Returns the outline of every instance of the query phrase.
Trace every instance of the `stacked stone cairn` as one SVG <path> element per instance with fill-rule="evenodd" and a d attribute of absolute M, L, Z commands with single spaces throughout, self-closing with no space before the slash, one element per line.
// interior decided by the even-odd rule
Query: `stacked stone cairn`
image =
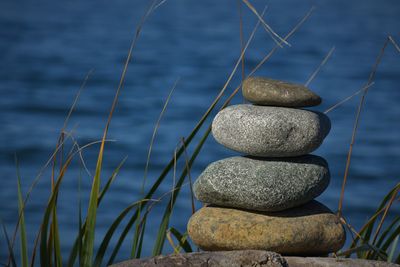
<path fill-rule="evenodd" d="M 315 106 L 321 104 L 321 98 L 304 86 L 260 77 L 251 77 L 244 81 L 242 90 L 244 98 L 253 104 L 243 104 L 230 106 L 220 111 L 213 120 L 212 133 L 217 142 L 232 150 L 245 154 L 220 160 L 210 164 L 193 184 L 194 196 L 206 205 L 195 213 L 190 219 L 188 225 L 188 234 L 196 245 L 205 251 L 240 250 L 269 250 L 285 255 L 318 256 L 339 250 L 345 242 L 345 232 L 336 215 L 324 205 L 314 200 L 318 196 L 327 188 L 330 180 L 330 174 L 327 162 L 321 157 L 309 154 L 320 146 L 330 130 L 330 119 L 324 114 L 299 108 Z"/>

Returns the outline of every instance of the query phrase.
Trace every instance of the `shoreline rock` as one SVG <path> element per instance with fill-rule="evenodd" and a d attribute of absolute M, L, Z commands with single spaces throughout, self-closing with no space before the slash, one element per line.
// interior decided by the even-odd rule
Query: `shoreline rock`
<path fill-rule="evenodd" d="M 227 107 L 219 112 L 214 119 L 212 125 L 212 133 L 217 142 L 230 149 L 253 156 L 268 157 L 293 157 L 308 154 L 317 149 L 322 143 L 324 139 L 329 133 L 331 124 L 329 118 L 322 113 L 305 110 L 280 107 L 257 106 L 245 104 L 240 104 Z"/>
<path fill-rule="evenodd" d="M 261 250 L 242 250 L 238 251 L 197 252 L 156 256 L 151 258 L 135 259 L 124 261 L 110 266 L 117 267 L 173 267 L 177 266 L 186 267 L 238 267 L 321 267 L 399 267 L 400 265 L 379 261 L 345 258 L 317 257 L 302 257 L 282 256 L 273 252 Z"/>
<path fill-rule="evenodd" d="M 200 201 L 204 203 L 211 203 L 220 206 L 239 208 L 262 211 L 279 211 L 299 206 L 308 202 L 320 195 L 329 185 L 330 176 L 328 164 L 323 158 L 312 155 L 308 155 L 294 158 L 276 158 L 234 157 L 224 159 L 211 163 L 202 173 L 195 182 L 193 188 L 195 197 Z"/>
<path fill-rule="evenodd" d="M 223 208 L 211 206 L 204 207 L 197 211 L 190 219 L 188 223 L 188 233 L 192 240 L 197 246 L 206 251 L 227 250 L 242 250 L 246 249 L 265 250 L 270 250 L 285 255 L 299 255 L 303 256 L 316 255 L 324 255 L 339 250 L 343 245 L 345 241 L 345 232 L 343 227 L 335 215 L 326 206 L 314 200 L 302 206 L 279 212 L 270 213 L 266 212 L 258 212 L 228 208 Z"/>
<path fill-rule="evenodd" d="M 243 82 L 242 93 L 244 98 L 253 104 L 270 106 L 291 107 L 295 108 L 298 107 L 310 107 L 319 105 L 323 100 L 316 94 L 303 85 L 290 83 L 282 81 L 259 77 L 249 77 Z"/>

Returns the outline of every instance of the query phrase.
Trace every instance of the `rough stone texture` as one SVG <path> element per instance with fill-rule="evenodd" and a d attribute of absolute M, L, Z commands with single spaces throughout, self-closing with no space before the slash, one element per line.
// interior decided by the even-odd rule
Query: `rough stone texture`
<path fill-rule="evenodd" d="M 339 258 L 303 257 L 283 257 L 276 253 L 262 250 L 242 250 L 238 251 L 197 252 L 193 253 L 175 254 L 143 259 L 134 259 L 111 265 L 115 267 L 174 267 L 178 266 L 187 267 L 263 267 L 348 267 L 399 267 L 399 265 L 380 261 L 375 261 L 355 259 Z"/>
<path fill-rule="evenodd" d="M 273 157 L 293 157 L 307 154 L 318 148 L 330 130 L 330 121 L 328 117 L 321 113 L 298 109 L 277 107 L 257 106 L 247 104 L 228 106 L 217 114 L 212 124 L 212 132 L 215 139 L 221 144 L 233 150 L 254 156 Z"/>
<path fill-rule="evenodd" d="M 203 250 L 211 251 L 226 250 L 241 250 L 245 249 L 266 250 L 274 251 L 284 255 L 297 255 L 306 256 L 322 255 L 339 250 L 343 245 L 345 241 L 345 231 L 335 215 L 326 207 L 317 201 L 312 201 L 303 206 L 280 212 L 272 213 L 241 210 L 229 208 L 211 207 L 205 207 L 196 212 L 190 219 L 188 225 L 188 233 L 194 243 Z"/>
<path fill-rule="evenodd" d="M 285 257 L 286 260 L 289 267 L 399 267 L 399 265 L 391 263 L 380 261 L 364 260 L 360 259 L 338 258 L 330 258 L 308 257 L 305 258 L 301 257 Z"/>
<path fill-rule="evenodd" d="M 293 158 L 261 159 L 263 158 L 240 157 L 233 157 L 217 161 L 209 165 L 203 172 L 196 181 L 194 185 L 194 193 L 196 198 L 205 203 L 209 203 L 221 206 L 232 207 L 263 211 L 279 211 L 301 205 L 308 202 L 321 194 L 329 184 L 330 176 L 327 162 L 321 157 L 310 155 Z"/>
<path fill-rule="evenodd" d="M 298 107 L 317 106 L 322 102 L 321 98 L 304 86 L 266 78 L 256 77 L 251 77 L 244 80 L 242 91 L 244 98 L 255 104 L 271 106 L 292 107 Z"/>
<path fill-rule="evenodd" d="M 286 261 L 277 253 L 266 251 L 247 250 L 243 251 L 230 251 L 208 252 L 203 252 L 183 254 L 177 254 L 165 256 L 158 256 L 153 258 L 132 260 L 113 265 L 113 266 L 118 267 L 158 267 L 162 266 L 166 267 L 179 266 L 202 267 L 248 267 L 283 267 L 287 266 Z"/>

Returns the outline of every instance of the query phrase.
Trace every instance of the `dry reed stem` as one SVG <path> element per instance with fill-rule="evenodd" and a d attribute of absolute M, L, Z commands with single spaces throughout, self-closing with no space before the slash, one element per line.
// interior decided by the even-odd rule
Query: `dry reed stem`
<path fill-rule="evenodd" d="M 183 136 L 181 139 L 181 140 L 184 151 L 185 164 L 187 171 L 188 178 L 189 180 L 189 184 L 191 196 L 191 200 L 192 216 L 195 212 L 194 196 L 193 189 L 193 184 L 191 174 L 191 170 L 189 164 L 189 159 L 186 148 L 185 144 L 185 140 Z"/>
<path fill-rule="evenodd" d="M 288 40 L 300 27 L 311 15 L 315 8 L 313 5 L 308 12 L 306 14 L 301 20 L 301 21 L 297 23 L 295 27 L 284 37 L 284 40 Z M 279 47 L 281 46 L 277 45 L 269 52 L 269 54 L 264 57 L 258 64 L 247 76 L 248 77 L 254 74 L 258 69 L 260 67 L 269 59 Z"/>
<path fill-rule="evenodd" d="M 343 104 L 351 99 L 355 96 L 362 92 L 371 87 L 375 84 L 373 81 L 372 83 L 366 86 L 365 86 L 344 99 L 335 104 L 326 110 L 325 109 L 324 114 L 326 114 L 330 112 Z"/>
<path fill-rule="evenodd" d="M 179 77 L 174 83 L 164 103 L 163 107 L 161 111 L 154 127 L 148 151 L 146 163 L 144 173 L 143 181 L 141 190 L 141 194 L 145 193 L 144 192 L 145 184 L 147 179 L 148 171 L 152 149 L 156 135 L 158 130 L 163 116 L 169 103 L 171 97 L 180 79 Z"/>
<path fill-rule="evenodd" d="M 264 21 L 263 16 L 259 14 L 253 5 L 247 0 L 242 0 L 247 6 L 256 16 L 261 23 L 262 23 L 263 27 L 270 36 L 279 47 L 282 47 L 282 43 L 288 46 L 290 46 L 290 45 L 285 39 L 281 37 Z"/>
<path fill-rule="evenodd" d="M 312 74 L 305 84 L 306 87 L 310 86 L 309 85 L 316 76 L 320 71 L 322 68 L 326 63 L 333 53 L 335 49 L 334 45 L 329 51 L 328 53 L 318 67 Z"/>
<path fill-rule="evenodd" d="M 174 156 L 173 173 L 173 184 L 172 189 L 175 188 L 176 180 L 176 173 L 177 159 L 177 155 L 176 157 L 177 151 L 177 146 L 174 150 Z M 171 214 L 173 209 L 173 204 L 171 200 L 170 205 L 171 203 Z M 171 198 L 174 198 L 174 191 L 172 191 Z"/>
<path fill-rule="evenodd" d="M 339 219 L 342 225 L 345 225 L 350 231 L 351 232 L 356 235 L 359 239 L 364 241 L 363 237 L 348 223 L 347 222 L 343 216 L 342 215 Z M 373 250 L 380 255 L 381 253 L 380 251 L 373 246 L 367 242 L 364 243 Z"/>
<path fill-rule="evenodd" d="M 386 205 L 378 211 L 371 217 L 368 220 L 361 228 L 359 232 L 363 232 L 369 225 L 371 222 L 372 221 L 376 219 L 382 212 L 386 210 Z M 397 200 L 398 202 L 400 199 L 399 197 Z"/>
<path fill-rule="evenodd" d="M 73 104 L 70 108 L 66 118 L 65 118 L 63 126 L 60 132 L 60 136 L 63 136 L 60 143 L 60 137 L 57 143 L 56 148 L 43 167 L 39 171 L 27 192 L 22 205 L 14 231 L 11 243 L 11 246 L 13 249 L 16 238 L 17 233 L 22 215 L 25 210 L 26 203 L 29 199 L 30 195 L 34 188 L 36 186 L 45 170 L 56 156 L 65 142 L 66 142 L 65 137 L 65 130 L 71 115 L 75 109 L 75 107 L 82 91 L 86 86 L 87 82 L 92 74 L 94 69 L 91 69 L 86 75 L 77 93 L 74 98 Z M 10 262 L 10 257 L 8 260 L 8 265 Z M 72 137 L 72 133 L 68 136 Z"/>
<path fill-rule="evenodd" d="M 345 187 L 347 182 L 351 159 L 353 148 L 355 142 L 357 130 L 358 129 L 361 112 L 365 101 L 366 95 L 368 91 L 368 86 L 372 84 L 378 67 L 384 54 L 384 52 L 390 40 L 391 39 L 387 38 L 384 43 L 382 47 L 370 74 L 366 86 L 367 88 L 364 90 L 358 106 L 352 134 L 351 140 L 347 157 L 346 164 L 343 181 L 340 196 L 338 208 L 338 214 L 339 218 L 342 214 L 342 211 L 344 196 Z"/>
<path fill-rule="evenodd" d="M 382 227 L 387 215 L 389 210 L 393 203 L 397 195 L 400 190 L 400 186 L 393 194 L 386 207 L 384 211 L 384 213 L 376 230 L 373 240 L 373 244 L 375 243 L 379 233 Z"/>
<path fill-rule="evenodd" d="M 388 37 L 390 41 L 398 52 L 400 52 L 400 47 L 397 43 L 397 41 L 396 43 L 392 36 L 390 36 Z"/>
<path fill-rule="evenodd" d="M 301 26 L 311 15 L 312 13 L 315 9 L 314 5 L 306 14 L 295 26 L 284 38 L 286 40 L 290 38 Z M 279 47 L 277 44 L 252 70 L 246 77 L 249 77 L 255 73 L 276 51 Z M 242 83 L 240 83 L 224 103 L 221 109 L 225 108 L 240 89 L 242 85 Z"/>
<path fill-rule="evenodd" d="M 239 26 L 240 44 L 240 48 L 241 54 L 243 51 L 244 44 L 243 31 L 243 19 L 242 8 L 242 4 L 241 0 L 237 0 L 238 9 L 239 17 Z M 241 78 L 242 80 L 242 84 L 245 77 L 245 59 L 246 58 L 242 57 L 242 74 Z"/>

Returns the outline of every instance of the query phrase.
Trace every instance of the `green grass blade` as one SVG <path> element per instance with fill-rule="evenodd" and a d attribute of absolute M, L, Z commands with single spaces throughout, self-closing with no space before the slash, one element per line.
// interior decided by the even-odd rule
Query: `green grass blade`
<path fill-rule="evenodd" d="M 166 110 L 170 100 L 179 80 L 179 77 L 175 82 L 170 91 L 164 103 L 163 107 L 155 124 L 148 151 L 146 163 L 144 171 L 143 182 L 142 181 L 141 193 L 143 196 L 148 173 L 148 169 L 149 167 L 152 150 L 155 138 L 162 118 Z M 138 247 L 141 247 L 141 243 L 139 246 L 138 242 L 143 242 L 143 240 L 138 236 L 143 236 L 143 234 L 139 233 L 142 231 L 142 227 L 139 226 L 137 221 L 135 228 L 135 230 L 131 253 L 131 258 L 137 257 Z M 141 217 L 141 211 L 139 208 L 138 213 L 138 217 Z M 140 251 L 139 254 L 140 256 Z"/>
<path fill-rule="evenodd" d="M 71 266 L 70 267 L 74 266 L 78 254 L 80 259 L 82 254 L 81 252 L 82 248 L 82 244 L 81 244 L 83 237 L 84 230 L 83 232 L 83 230 L 86 226 L 86 220 L 81 224 L 80 229 L 81 229 L 78 234 L 77 238 L 76 238 L 69 257 L 67 266 Z M 112 174 L 108 179 L 99 196 L 97 205 L 99 206 L 104 196 L 108 191 L 111 185 L 116 178 L 120 170 L 125 162 L 127 158 L 128 157 L 125 157 L 114 170 Z"/>
<path fill-rule="evenodd" d="M 112 174 L 109 178 L 101 191 L 98 201 L 98 203 L 99 205 L 104 196 L 107 192 L 111 185 L 113 183 L 117 176 L 120 170 L 126 161 L 128 157 L 126 156 L 119 164 L 114 170 Z"/>
<path fill-rule="evenodd" d="M 144 223 L 139 222 L 139 220 L 136 221 L 134 236 L 133 241 L 131 253 L 131 258 L 139 258 L 137 257 L 138 251 L 139 247 L 140 247 L 143 240 L 141 240 L 141 237 L 145 230 L 145 224 L 147 216 L 147 214 L 143 217 L 142 222 Z M 142 212 L 139 208 L 138 213 L 138 218 L 142 217 L 141 216 L 141 212 Z"/>
<path fill-rule="evenodd" d="M 30 263 L 30 267 L 34 267 L 35 265 L 36 255 L 38 244 L 40 237 L 39 239 L 41 231 L 41 230 L 40 228 L 35 238 L 33 247 L 32 252 Z"/>
<path fill-rule="evenodd" d="M 153 256 L 161 254 L 165 241 L 166 235 L 166 231 L 167 231 L 171 214 L 182 185 L 187 174 L 189 170 L 188 168 L 191 168 L 194 161 L 198 155 L 200 151 L 211 131 L 211 125 L 210 125 L 199 142 L 191 158 L 187 165 L 184 169 L 176 185 L 176 189 L 174 193 L 171 197 L 167 205 L 160 225 L 158 234 L 155 243 L 153 250 Z"/>
<path fill-rule="evenodd" d="M 130 219 L 119 238 L 117 243 L 114 248 L 112 253 L 108 261 L 107 265 L 111 265 L 113 262 L 115 258 L 124 239 L 133 225 L 139 217 L 139 210 L 143 210 L 143 208 L 147 203 L 151 199 L 149 199 L 145 202 L 143 202 L 139 204 L 140 206 L 136 209 L 134 214 L 133 215 Z M 145 220 L 152 207 L 164 197 L 168 194 L 167 193 L 163 195 L 163 196 L 156 200 L 151 200 L 153 202 L 152 204 L 147 210 L 142 220 L 142 224 L 144 220 Z"/>
<path fill-rule="evenodd" d="M 361 241 L 365 243 L 370 241 L 371 235 L 373 231 L 375 223 L 377 219 L 379 214 L 384 210 L 384 208 L 388 202 L 392 197 L 393 194 L 397 191 L 400 186 L 400 184 L 397 184 L 394 188 L 390 190 L 390 191 L 383 199 L 381 203 L 374 214 L 372 215 L 370 220 L 365 224 L 359 232 L 359 234 L 363 239 Z M 360 237 L 356 237 L 352 243 L 350 247 L 356 247 L 358 242 L 360 242 L 360 241 Z"/>
<path fill-rule="evenodd" d="M 3 230 L 4 235 L 6 240 L 7 246 L 9 253 L 9 260 L 11 265 L 15 267 L 17 266 L 16 261 L 16 260 L 12 247 L 9 237 L 9 236 L 7 232 L 6 227 L 3 221 L 1 219 L 1 222 Z"/>
<path fill-rule="evenodd" d="M 397 236 L 400 235 L 400 225 L 398 225 L 396 229 L 391 233 L 383 244 L 381 248 L 382 250 L 387 251 L 388 249 L 394 241 Z"/>
<path fill-rule="evenodd" d="M 116 245 L 115 245 L 112 253 L 108 261 L 107 265 L 111 265 L 114 261 L 116 256 L 117 255 L 122 244 L 125 238 L 135 222 L 138 218 L 139 213 L 138 210 L 140 209 L 137 209 L 133 215 L 132 215 L 120 236 L 118 240 Z M 109 242 L 105 242 L 104 241 L 101 246 L 102 248 L 104 242 L 104 248 L 103 247 L 104 252 L 107 248 Z M 101 259 L 103 256 L 104 255 L 100 255 Z M 113 232 L 115 231 L 114 229 Z"/>
<path fill-rule="evenodd" d="M 378 225 L 373 238 L 373 243 L 375 243 L 385 221 L 387 217 L 389 211 L 400 189 L 400 187 L 397 187 L 397 190 L 393 191 L 393 192 L 390 199 L 386 205 L 385 208 L 384 212 Z"/>
<path fill-rule="evenodd" d="M 144 237 L 146 226 L 147 219 L 147 215 L 146 213 L 146 217 L 143 221 L 141 227 L 141 232 L 138 244 L 136 251 L 135 257 L 138 258 L 142 257 L 141 256 L 142 249 L 143 245 Z"/>
<path fill-rule="evenodd" d="M 58 266 L 62 266 L 62 258 L 60 246 L 59 231 L 58 227 L 57 210 L 55 205 L 52 215 L 52 222 L 51 226 L 53 235 L 52 243 L 54 247 L 53 246 L 54 252 L 54 261 L 57 267 Z"/>
<path fill-rule="evenodd" d="M 236 71 L 237 68 L 236 65 L 232 72 L 227 81 L 205 113 L 185 140 L 185 147 L 188 147 L 191 142 L 203 125 L 206 120 L 214 109 L 217 104 L 223 95 L 229 84 L 231 80 L 233 75 Z M 136 220 L 138 215 L 138 210 L 132 216 L 121 234 L 110 258 L 108 264 L 112 264 L 120 248 L 128 233 L 132 227 Z M 174 156 L 165 167 L 151 188 L 148 192 L 145 198 L 150 199 L 163 181 L 168 173 L 172 169 L 174 162 L 174 158 Z M 293 35 L 304 23 L 307 20 L 314 10 L 312 7 L 306 14 L 285 37 L 286 40 Z M 272 55 L 276 51 L 278 46 L 275 46 L 270 52 L 252 71 L 249 75 L 254 74 L 256 70 L 260 68 Z M 241 61 L 252 38 L 252 34 L 242 51 L 241 55 L 238 60 L 237 65 L 239 65 Z M 176 156 L 177 160 L 182 154 L 185 148 L 181 147 L 181 148 L 177 150 Z M 258 26 L 259 22 L 255 25 Z"/>
<path fill-rule="evenodd" d="M 336 256 L 340 256 L 338 257 L 344 256 L 348 257 L 355 253 L 368 251 L 370 250 L 370 246 L 366 244 L 363 244 L 357 247 L 348 249 L 348 250 L 336 253 Z"/>
<path fill-rule="evenodd" d="M 399 235 L 397 235 L 395 239 L 394 240 L 394 241 L 391 246 L 391 249 L 389 253 L 387 261 L 390 262 L 392 262 L 398 245 L 399 239 Z"/>
<path fill-rule="evenodd" d="M 400 216 L 397 216 L 387 228 L 382 233 L 375 245 L 378 247 L 380 247 L 387 236 L 392 230 L 400 221 Z"/>
<path fill-rule="evenodd" d="M 168 231 L 173 234 L 176 239 L 178 240 L 179 244 L 180 247 L 187 253 L 193 252 L 193 251 L 187 239 L 187 233 L 183 234 L 183 235 L 176 229 L 172 227 L 168 229 Z"/>
<path fill-rule="evenodd" d="M 398 191 L 400 187 L 400 184 L 397 184 L 384 198 L 375 213 L 376 214 L 380 213 L 385 207 L 395 194 L 397 194 Z M 370 225 L 366 228 L 366 230 L 363 234 L 364 241 L 365 241 L 369 242 L 371 238 L 375 223 L 378 217 L 374 217 L 376 218 L 372 220 Z"/>
<path fill-rule="evenodd" d="M 83 232 L 82 215 L 82 210 L 81 191 L 81 184 L 82 176 L 80 171 L 80 174 L 78 184 L 78 190 L 79 198 L 78 205 L 78 209 L 79 215 L 78 213 L 79 219 L 78 224 L 79 228 L 78 239 L 78 252 L 79 258 L 78 263 L 79 261 L 79 266 L 81 266 L 82 250 L 82 240 Z M 72 265 L 73 267 L 73 264 Z"/>
<path fill-rule="evenodd" d="M 138 25 L 133 39 L 129 48 L 128 52 L 121 75 L 120 79 L 114 98 L 109 114 L 107 122 L 104 131 L 101 145 L 96 166 L 96 171 L 95 176 L 93 180 L 92 189 L 90 199 L 86 225 L 84 234 L 83 253 L 83 258 L 82 265 L 86 267 L 91 265 L 92 261 L 94 241 L 94 234 L 97 211 L 97 201 L 99 192 L 100 184 L 100 176 L 103 156 L 104 148 L 104 144 L 115 108 L 118 102 L 119 95 L 124 85 L 126 75 L 128 67 L 132 57 L 133 51 L 136 45 L 138 39 L 140 35 L 142 27 L 144 23 L 153 11 L 157 3 L 156 1 L 153 1 L 145 14 L 142 18 Z"/>
<path fill-rule="evenodd" d="M 28 267 L 29 263 L 29 259 L 28 255 L 27 244 L 26 230 L 24 214 L 24 204 L 22 191 L 21 186 L 21 179 L 18 161 L 16 158 L 17 173 L 17 177 L 18 199 L 18 207 L 20 219 L 20 236 L 21 262 L 21 266 L 24 267 Z"/>
<path fill-rule="evenodd" d="M 94 176 L 90 195 L 89 204 L 86 220 L 86 224 L 84 230 L 84 234 L 83 238 L 84 238 L 82 249 L 82 266 L 88 267 L 92 265 L 92 261 L 94 244 L 95 234 L 95 228 L 97 213 L 97 206 L 100 188 L 100 179 L 101 174 L 103 157 L 104 149 L 104 141 L 106 137 L 106 131 L 105 131 L 98 156 L 96 167 L 95 175 Z"/>
<path fill-rule="evenodd" d="M 51 265 L 50 262 L 51 255 L 48 254 L 48 247 L 47 245 L 48 235 L 47 235 L 50 218 L 53 210 L 56 205 L 56 200 L 62 180 L 67 169 L 72 160 L 72 155 L 66 161 L 63 166 L 60 172 L 59 176 L 52 192 L 44 214 L 43 221 L 41 227 L 40 253 L 40 257 L 41 265 L 42 266 L 46 267 Z"/>
<path fill-rule="evenodd" d="M 144 200 L 144 199 L 130 205 L 121 212 L 120 214 L 114 221 L 108 230 L 98 250 L 94 261 L 93 266 L 101 266 L 107 248 L 110 241 L 114 234 L 114 233 L 121 222 L 130 211 L 138 205 L 143 205 L 141 204 L 150 201 L 148 200 Z M 110 263 L 106 264 L 109 265 Z"/>

